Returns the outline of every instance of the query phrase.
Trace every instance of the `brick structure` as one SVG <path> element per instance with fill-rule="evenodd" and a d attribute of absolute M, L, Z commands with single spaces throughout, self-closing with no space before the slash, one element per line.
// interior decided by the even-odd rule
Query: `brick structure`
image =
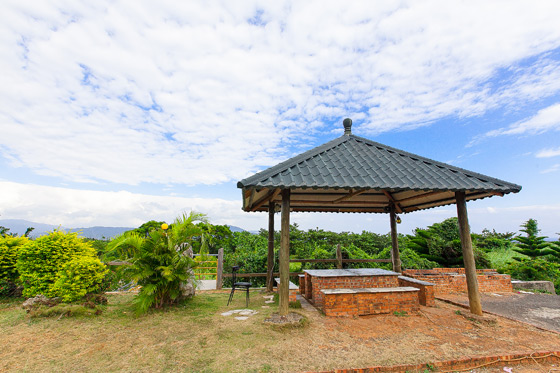
<path fill-rule="evenodd" d="M 391 275 L 383 276 L 374 276 L 322 277 L 310 276 L 310 281 L 307 281 L 308 274 L 306 274 L 306 283 L 311 283 L 309 290 L 306 294 L 315 305 L 316 307 L 321 308 L 323 307 L 324 295 L 320 290 L 327 289 L 351 289 L 374 288 L 393 288 L 399 286 L 398 280 L 398 276 Z"/>
<path fill-rule="evenodd" d="M 435 284 L 435 295 L 444 294 L 452 292 L 467 292 L 467 288 L 465 272 L 464 268 L 435 268 L 430 270 L 419 270 L 411 269 L 403 271 L 403 275 L 419 280 L 429 282 Z M 510 275 L 499 274 L 493 269 L 481 269 L 477 271 L 478 286 L 480 292 L 512 292 L 513 290 Z"/>
<path fill-rule="evenodd" d="M 321 290 L 324 300 L 323 310 L 326 316 L 341 317 L 348 317 L 368 315 L 384 314 L 396 312 L 416 312 L 419 308 L 418 295 L 419 289 L 411 287 L 394 287 L 390 288 L 373 288 L 351 289 L 325 289 Z"/>
<path fill-rule="evenodd" d="M 295 284 L 290 281 L 289 284 L 289 302 L 294 302 L 297 300 L 297 296 L 299 289 Z M 276 292 L 278 292 L 278 287 L 280 284 L 280 278 L 275 278 L 275 281 L 278 286 L 276 288 Z"/>
<path fill-rule="evenodd" d="M 404 287 L 413 287 L 419 289 L 418 297 L 420 305 L 428 306 L 430 307 L 435 306 L 435 293 L 434 291 L 435 285 L 432 283 L 408 277 L 404 276 L 399 276 L 398 278 L 399 286 Z"/>
<path fill-rule="evenodd" d="M 305 286 L 305 276 L 304 274 L 300 274 L 299 276 L 298 274 L 299 284 L 299 293 L 304 297 L 306 297 Z"/>

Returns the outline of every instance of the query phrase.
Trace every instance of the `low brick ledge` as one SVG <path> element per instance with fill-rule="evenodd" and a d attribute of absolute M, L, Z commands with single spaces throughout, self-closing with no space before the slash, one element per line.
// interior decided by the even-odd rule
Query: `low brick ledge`
<path fill-rule="evenodd" d="M 419 289 L 412 287 L 392 287 L 388 288 L 356 288 L 344 289 L 346 288 L 340 289 L 321 289 L 320 291 L 326 295 L 347 294 L 373 293 L 382 293 L 403 292 L 407 292 L 420 291 Z"/>
<path fill-rule="evenodd" d="M 289 285 L 289 290 L 299 290 L 299 287 L 292 282 L 290 280 Z M 279 285 L 280 285 L 280 278 L 275 278 L 275 282 Z"/>
<path fill-rule="evenodd" d="M 416 279 L 411 277 L 405 276 L 398 276 L 398 279 L 404 280 L 410 282 L 425 286 L 435 286 L 435 284 L 430 282 L 425 281 Z"/>
<path fill-rule="evenodd" d="M 500 367 L 512 365 L 521 365 L 529 363 L 542 362 L 560 362 L 560 351 L 537 351 L 530 353 L 516 353 L 505 355 L 479 356 L 475 357 L 468 357 L 445 361 L 429 362 L 430 366 L 441 372 L 472 369 L 486 367 Z M 358 368 L 338 369 L 326 371 L 307 371 L 303 373 L 366 373 L 389 372 L 425 371 L 428 367 L 427 363 L 413 364 L 387 366 L 375 366 L 363 368 Z"/>

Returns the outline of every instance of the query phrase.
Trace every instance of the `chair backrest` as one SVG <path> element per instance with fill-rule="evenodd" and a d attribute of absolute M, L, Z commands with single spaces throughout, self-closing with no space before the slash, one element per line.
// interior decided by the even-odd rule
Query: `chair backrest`
<path fill-rule="evenodd" d="M 232 266 L 232 284 L 234 284 L 238 281 L 236 281 L 237 275 L 237 271 L 239 270 L 239 266 Z"/>

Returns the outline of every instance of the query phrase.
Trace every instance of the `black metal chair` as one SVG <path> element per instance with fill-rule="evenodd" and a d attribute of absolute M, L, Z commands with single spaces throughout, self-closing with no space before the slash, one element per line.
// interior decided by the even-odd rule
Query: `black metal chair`
<path fill-rule="evenodd" d="M 232 288 L 228 301 L 227 305 L 229 306 L 229 305 L 233 298 L 234 293 L 236 289 L 236 288 L 245 289 L 246 293 L 246 307 L 248 307 L 249 301 L 249 288 L 253 285 L 249 282 L 238 282 L 237 279 L 237 271 L 239 270 L 239 266 L 233 266 L 232 269 Z"/>

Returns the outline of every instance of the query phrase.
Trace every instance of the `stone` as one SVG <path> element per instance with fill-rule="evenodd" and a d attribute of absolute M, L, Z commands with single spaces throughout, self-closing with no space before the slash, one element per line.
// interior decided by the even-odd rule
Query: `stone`
<path fill-rule="evenodd" d="M 241 320 L 240 321 L 246 320 L 249 318 L 246 316 L 239 316 L 234 318 L 237 320 Z"/>
<path fill-rule="evenodd" d="M 29 298 L 22 304 L 22 308 L 28 313 L 33 309 L 43 305 L 43 306 L 52 307 L 61 302 L 61 297 L 49 298 L 41 294 L 34 297 Z"/>

